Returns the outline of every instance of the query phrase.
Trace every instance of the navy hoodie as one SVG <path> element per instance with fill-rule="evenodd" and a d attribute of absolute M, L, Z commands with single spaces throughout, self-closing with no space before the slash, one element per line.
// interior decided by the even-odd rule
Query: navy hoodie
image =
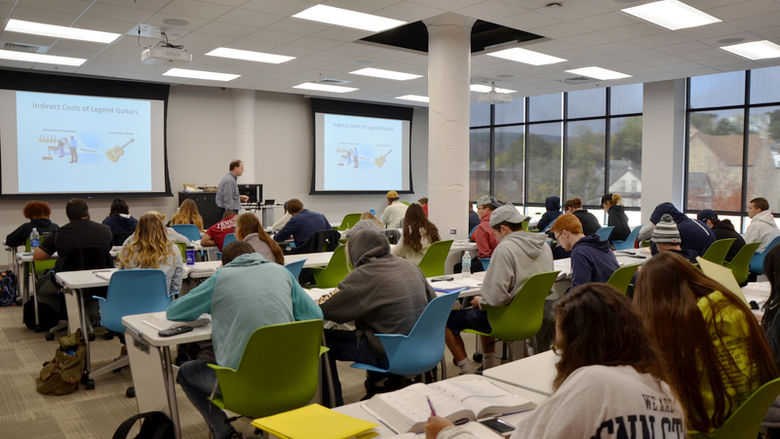
<path fill-rule="evenodd" d="M 716 239 L 714 234 L 705 224 L 698 220 L 694 220 L 688 217 L 675 208 L 672 203 L 666 202 L 658 205 L 654 210 L 650 218 L 650 222 L 654 224 L 658 223 L 664 214 L 670 214 L 677 225 L 681 238 L 681 247 L 684 253 L 689 254 L 693 253 L 697 256 L 702 256 L 707 249 Z M 656 254 L 655 249 L 652 254 Z"/>
<path fill-rule="evenodd" d="M 615 256 L 611 250 L 609 242 L 605 240 L 603 242 L 596 234 L 584 236 L 574 245 L 571 252 L 572 287 L 591 282 L 605 282 L 609 279 L 613 272 L 620 267 Z"/>
<path fill-rule="evenodd" d="M 544 230 L 547 226 L 552 224 L 562 213 L 560 210 L 560 198 L 557 196 L 546 197 L 545 202 L 546 212 L 542 216 L 536 226 L 538 230 Z"/>

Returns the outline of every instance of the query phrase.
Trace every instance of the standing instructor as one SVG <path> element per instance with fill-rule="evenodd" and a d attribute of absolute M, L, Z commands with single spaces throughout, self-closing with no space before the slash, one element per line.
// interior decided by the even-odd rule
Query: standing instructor
<path fill-rule="evenodd" d="M 215 202 L 220 209 L 223 218 L 225 211 L 231 211 L 236 215 L 240 208 L 240 203 L 248 201 L 248 196 L 239 194 L 237 182 L 237 178 L 243 174 L 244 170 L 244 166 L 242 160 L 235 160 L 230 162 L 229 167 L 229 172 L 224 176 L 219 185 L 216 193 Z"/>

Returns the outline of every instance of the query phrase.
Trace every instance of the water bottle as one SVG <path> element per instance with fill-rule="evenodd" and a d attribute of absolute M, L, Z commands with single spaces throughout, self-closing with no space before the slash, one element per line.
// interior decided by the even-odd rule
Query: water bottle
<path fill-rule="evenodd" d="M 31 233 L 30 236 L 30 248 L 32 252 L 35 248 L 39 247 L 40 243 L 40 235 L 36 228 L 33 228 Z"/>
<path fill-rule="evenodd" d="M 373 209 L 370 209 L 369 211 L 372 215 L 376 216 L 376 212 L 375 209 L 371 208 Z"/>
<path fill-rule="evenodd" d="M 457 234 L 456 228 L 454 224 L 451 224 L 449 230 L 450 239 L 454 241 L 456 238 L 456 232 Z"/>
<path fill-rule="evenodd" d="M 186 264 L 189 265 L 194 265 L 195 261 L 195 250 L 194 246 L 190 245 L 186 246 L 185 255 Z"/>
<path fill-rule="evenodd" d="M 461 272 L 464 273 L 470 273 L 471 271 L 471 257 L 469 252 L 464 250 L 461 263 Z"/>

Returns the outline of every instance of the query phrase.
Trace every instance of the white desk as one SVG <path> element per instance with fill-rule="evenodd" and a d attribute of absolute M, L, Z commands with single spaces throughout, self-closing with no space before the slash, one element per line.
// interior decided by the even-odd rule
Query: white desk
<path fill-rule="evenodd" d="M 552 350 L 528 357 L 485 370 L 483 373 L 484 376 L 506 383 L 523 388 L 542 395 L 548 396 L 553 393 L 552 384 L 557 372 L 555 366 L 559 358 Z"/>

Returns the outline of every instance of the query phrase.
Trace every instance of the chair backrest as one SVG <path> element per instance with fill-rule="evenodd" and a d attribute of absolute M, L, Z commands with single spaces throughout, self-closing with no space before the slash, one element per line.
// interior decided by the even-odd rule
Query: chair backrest
<path fill-rule="evenodd" d="M 490 335 L 505 341 L 515 341 L 533 337 L 540 329 L 544 312 L 544 303 L 560 271 L 553 271 L 536 274 L 527 279 L 523 286 L 519 288 L 511 302 L 507 306 L 493 307 L 486 307 L 488 318 L 492 330 Z"/>
<path fill-rule="evenodd" d="M 476 225 L 470 230 L 468 236 L 471 240 L 474 233 L 478 227 L 480 225 Z"/>
<path fill-rule="evenodd" d="M 306 242 L 304 242 L 301 246 L 294 249 L 293 253 L 299 254 L 304 253 L 312 253 L 329 251 L 333 251 L 338 247 L 341 236 L 339 231 L 330 229 L 316 232 L 313 233 Z"/>
<path fill-rule="evenodd" d="M 780 236 L 776 236 L 767 246 L 762 253 L 756 252 L 751 258 L 749 269 L 750 273 L 764 274 L 763 266 L 765 257 L 768 252 L 776 245 L 780 244 Z"/>
<path fill-rule="evenodd" d="M 753 243 L 748 243 L 741 248 L 728 264 L 731 269 L 738 284 L 743 285 L 746 281 L 749 274 L 749 265 L 752 257 L 758 247 L 760 246 L 761 242 L 751 242 Z"/>
<path fill-rule="evenodd" d="M 525 219 L 521 224 L 522 230 L 526 232 L 528 232 L 529 231 L 529 227 L 530 219 Z"/>
<path fill-rule="evenodd" d="M 200 231 L 197 225 L 191 224 L 176 224 L 171 226 L 178 233 L 184 236 L 190 240 L 200 240 L 201 236 Z"/>
<path fill-rule="evenodd" d="M 614 287 L 623 294 L 627 294 L 627 289 L 634 274 L 637 270 L 640 264 L 635 264 L 621 267 L 614 271 L 606 283 Z"/>
<path fill-rule="evenodd" d="M 602 227 L 596 231 L 596 233 L 602 241 L 608 240 L 609 237 L 612 231 L 615 227 L 616 226 L 604 226 L 606 227 Z"/>
<path fill-rule="evenodd" d="M 32 262 L 33 271 L 36 277 L 42 273 L 46 271 L 54 268 L 57 261 L 56 259 L 49 259 L 45 260 L 41 260 Z M 25 243 L 25 252 L 31 252 L 30 238 L 28 237 Z M 40 243 L 42 243 L 52 235 L 47 233 L 40 237 Z"/>
<path fill-rule="evenodd" d="M 177 246 L 180 252 L 182 257 L 182 261 L 186 263 L 186 248 L 187 244 L 182 242 L 175 242 L 174 244 Z"/>
<path fill-rule="evenodd" d="M 427 249 L 418 265 L 426 277 L 442 276 L 445 271 L 445 262 L 453 242 L 452 240 L 445 240 L 432 243 Z"/>
<path fill-rule="evenodd" d="M 230 233 L 225 236 L 225 237 L 223 241 L 222 249 L 226 248 L 230 243 L 237 241 L 237 240 L 234 233 Z"/>
<path fill-rule="evenodd" d="M 346 230 L 352 227 L 360 220 L 361 214 L 359 213 L 351 213 L 345 215 L 338 229 L 342 231 Z"/>
<path fill-rule="evenodd" d="M 428 304 L 418 318 L 414 326 L 408 335 L 394 334 L 376 334 L 383 345 L 388 358 L 389 366 L 388 372 L 403 376 L 415 376 L 423 373 L 431 369 L 441 360 L 444 349 L 444 335 L 447 319 L 455 301 L 458 296 L 458 292 L 453 292 L 436 297 Z"/>
<path fill-rule="evenodd" d="M 726 238 L 713 241 L 702 256 L 702 258 L 707 260 L 718 264 L 722 264 L 728 252 L 736 238 Z"/>
<path fill-rule="evenodd" d="M 626 240 L 622 241 L 617 240 L 612 242 L 612 243 L 616 250 L 625 250 L 635 248 L 637 238 L 642 227 L 641 225 L 633 228 Z"/>
<path fill-rule="evenodd" d="M 285 265 L 285 269 L 286 267 L 292 274 L 295 279 L 299 279 L 298 278 L 306 261 L 306 259 L 301 259 L 303 260 L 296 261 Z"/>
<path fill-rule="evenodd" d="M 315 281 L 317 288 L 327 288 L 336 287 L 349 273 L 346 256 L 345 245 L 339 245 L 333 252 L 333 254 L 325 269 L 313 271 Z"/>
<path fill-rule="evenodd" d="M 323 320 L 309 320 L 262 327 L 254 331 L 248 341 L 237 370 L 211 365 L 215 369 L 222 397 L 212 401 L 217 405 L 239 414 L 252 418 L 262 417 L 304 406 L 311 400 L 317 389 L 319 360 L 323 335 Z"/>
<path fill-rule="evenodd" d="M 761 422 L 770 406 L 780 393 L 780 377 L 766 383 L 759 388 L 732 413 L 719 428 L 710 433 L 706 433 L 694 431 L 688 431 L 687 436 L 690 439 L 755 439 L 758 435 L 759 430 L 761 426 Z"/>
<path fill-rule="evenodd" d="M 168 295 L 168 289 L 164 273 L 158 269 L 128 269 L 114 272 L 109 282 L 107 295 L 105 299 L 99 298 L 101 326 L 115 332 L 124 333 L 125 329 L 121 321 L 123 316 L 128 315 L 161 311 L 166 310 L 171 301 Z"/>
<path fill-rule="evenodd" d="M 478 259 L 480 262 L 484 271 L 487 271 L 488 268 L 490 263 L 491 259 L 490 257 L 486 258 L 478 258 Z"/>

